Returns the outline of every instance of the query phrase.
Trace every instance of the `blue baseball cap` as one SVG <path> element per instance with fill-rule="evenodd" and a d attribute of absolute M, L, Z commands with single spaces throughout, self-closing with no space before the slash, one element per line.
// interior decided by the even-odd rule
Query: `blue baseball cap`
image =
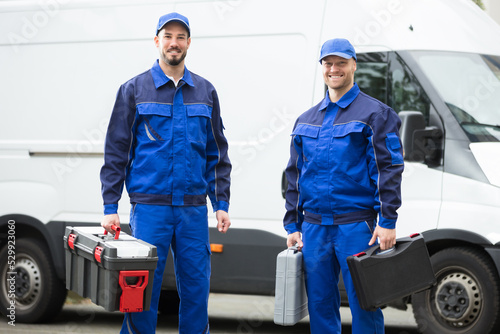
<path fill-rule="evenodd" d="M 174 21 L 180 22 L 184 25 L 188 32 L 188 38 L 190 35 L 190 31 L 189 20 L 184 16 L 178 13 L 174 12 L 167 14 L 160 17 L 159 20 L 156 31 L 156 35 L 158 35 L 159 31 L 168 23 Z"/>
<path fill-rule="evenodd" d="M 346 39 L 336 38 L 338 39 L 332 39 L 325 42 L 322 47 L 319 62 L 321 63 L 323 59 L 328 56 L 333 55 L 339 56 L 346 59 L 354 58 L 356 61 L 356 54 L 354 48 L 350 42 Z"/>

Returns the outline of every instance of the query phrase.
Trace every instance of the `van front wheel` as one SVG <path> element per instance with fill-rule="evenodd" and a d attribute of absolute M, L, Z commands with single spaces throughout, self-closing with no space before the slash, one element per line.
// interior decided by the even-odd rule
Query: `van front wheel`
<path fill-rule="evenodd" d="M 24 322 L 28 323 L 48 321 L 58 314 L 64 302 L 67 292 L 63 283 L 58 278 L 49 257 L 50 253 L 45 244 L 38 240 L 29 238 L 20 238 L 13 244 L 7 244 L 0 251 L 0 298 L 1 312 L 9 318 L 11 314 L 16 322 Z"/>
<path fill-rule="evenodd" d="M 433 334 L 490 333 L 497 333 L 500 315 L 500 291 L 498 275 L 495 271 L 495 266 L 487 256 L 478 250 L 467 248 L 449 248 L 436 253 L 430 258 L 438 283 L 430 289 L 411 296 L 414 315 L 419 329 L 422 333 Z"/>

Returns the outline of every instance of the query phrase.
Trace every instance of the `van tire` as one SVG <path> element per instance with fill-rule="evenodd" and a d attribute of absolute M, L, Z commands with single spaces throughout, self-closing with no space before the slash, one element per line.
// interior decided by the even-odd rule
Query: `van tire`
<path fill-rule="evenodd" d="M 51 321 L 60 311 L 65 300 L 67 292 L 64 284 L 57 276 L 50 258 L 50 252 L 44 243 L 38 240 L 29 238 L 18 238 L 15 243 L 15 269 L 10 268 L 8 261 L 0 261 L 0 297 L 1 313 L 7 316 L 10 312 L 8 308 L 12 299 L 12 294 L 7 279 L 14 275 L 7 272 L 15 272 L 16 281 L 15 288 L 15 297 L 16 301 L 15 308 L 15 321 L 23 323 L 31 323 Z M 0 259 L 8 259 L 8 245 L 5 245 L 0 252 Z"/>
<path fill-rule="evenodd" d="M 413 295 L 412 300 L 413 312 L 420 332 L 428 334 L 498 333 L 500 309 L 500 302 L 499 297 L 500 291 L 498 275 L 495 271 L 495 266 L 485 253 L 471 248 L 449 248 L 436 253 L 430 258 L 438 283 L 430 289 Z"/>

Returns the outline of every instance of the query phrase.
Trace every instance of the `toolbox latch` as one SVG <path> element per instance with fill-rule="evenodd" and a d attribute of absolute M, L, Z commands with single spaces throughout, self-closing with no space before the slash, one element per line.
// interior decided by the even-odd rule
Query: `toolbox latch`
<path fill-rule="evenodd" d="M 95 258 L 97 262 L 101 263 L 101 255 L 103 251 L 103 247 L 99 246 L 96 246 L 96 247 L 94 251 L 94 258 Z"/>
<path fill-rule="evenodd" d="M 76 239 L 76 235 L 72 233 L 70 235 L 69 233 L 68 239 L 68 243 L 69 249 L 70 247 L 73 251 L 74 249 L 74 243 Z"/>
<path fill-rule="evenodd" d="M 122 293 L 120 299 L 120 312 L 142 312 L 143 310 L 144 289 L 145 289 L 148 283 L 149 271 L 145 270 L 141 270 L 139 271 L 120 271 L 119 278 L 119 283 L 122 289 Z M 135 284 L 131 284 L 127 283 L 126 278 L 129 277 L 137 277 L 137 281 Z"/>
<path fill-rule="evenodd" d="M 361 257 L 366 255 L 366 253 L 365 252 L 362 252 L 358 253 L 352 256 L 357 257 Z"/>

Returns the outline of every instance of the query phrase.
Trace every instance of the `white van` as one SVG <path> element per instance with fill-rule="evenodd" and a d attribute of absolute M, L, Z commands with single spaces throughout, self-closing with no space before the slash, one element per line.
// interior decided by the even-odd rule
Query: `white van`
<path fill-rule="evenodd" d="M 212 255 L 212 292 L 274 295 L 276 254 L 286 247 L 282 219 L 284 212 L 284 169 L 288 161 L 290 134 L 295 118 L 325 96 L 325 89 L 318 60 L 319 48 L 325 40 L 336 37 L 350 38 L 358 53 L 358 69 L 354 78 L 363 91 L 392 106 L 401 115 L 406 164 L 403 180 L 403 204 L 397 226 L 398 237 L 421 232 L 427 243 L 438 281 L 437 286 L 394 305 L 402 308 L 411 301 L 420 331 L 432 333 L 494 333 L 500 322 L 500 53 L 500 27 L 469 0 L 374 0 L 370 1 L 310 0 L 124 1 L 52 1 L 0 1 L 0 257 L 0 312 L 22 323 L 48 320 L 58 312 L 65 298 L 63 238 L 65 226 L 99 224 L 102 217 L 99 172 L 103 162 L 103 142 L 116 91 L 121 83 L 150 68 L 158 55 L 153 43 L 154 29 L 159 15 L 175 10 L 190 18 L 193 39 L 186 63 L 188 68 L 211 81 L 218 90 L 233 166 L 230 215 L 233 223 L 227 236 L 211 231 L 211 243 L 223 245 L 222 251 Z M 161 309 L 166 312 L 177 304 L 171 263 L 166 271 Z M 125 193 L 118 209 L 123 223 L 128 221 L 129 201 Z"/>

